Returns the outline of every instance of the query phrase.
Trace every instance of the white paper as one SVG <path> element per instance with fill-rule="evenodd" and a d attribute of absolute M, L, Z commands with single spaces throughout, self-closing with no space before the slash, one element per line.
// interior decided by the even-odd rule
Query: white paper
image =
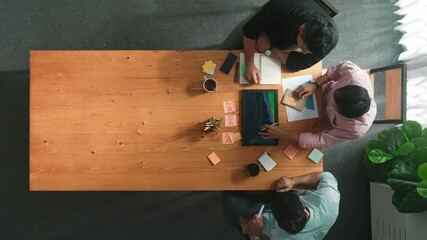
<path fill-rule="evenodd" d="M 289 122 L 307 119 L 317 118 L 319 117 L 317 105 L 316 96 L 317 95 L 313 94 L 314 108 L 314 110 L 305 108 L 301 111 L 299 111 L 290 107 L 286 106 L 287 117 Z M 313 80 L 312 75 L 306 75 L 302 76 L 282 79 L 282 84 L 283 92 L 286 92 L 286 89 L 291 88 L 289 89 L 295 90 L 301 85 L 308 82 Z"/>
<path fill-rule="evenodd" d="M 261 76 L 261 80 L 260 84 L 281 84 L 281 63 L 277 60 L 271 57 L 269 57 L 262 53 L 255 53 L 254 58 L 254 63 L 256 67 L 257 67 L 259 71 Z M 250 84 L 244 77 L 240 69 L 240 84 Z M 245 57 L 245 53 L 240 53 L 240 67 L 243 63 L 246 67 Z"/>

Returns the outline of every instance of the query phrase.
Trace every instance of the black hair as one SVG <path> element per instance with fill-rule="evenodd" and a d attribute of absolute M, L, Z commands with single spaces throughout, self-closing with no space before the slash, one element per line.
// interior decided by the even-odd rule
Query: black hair
<path fill-rule="evenodd" d="M 336 103 L 338 107 L 338 112 L 342 115 L 348 118 L 356 118 L 361 116 L 368 112 L 370 108 L 371 103 L 371 99 L 366 89 L 362 87 L 354 85 L 349 85 L 335 90 L 333 96 Z"/>
<path fill-rule="evenodd" d="M 338 31 L 336 25 L 331 21 L 327 21 L 324 17 L 317 14 L 313 13 L 305 23 L 305 29 L 302 38 L 303 42 L 305 43 L 309 51 L 315 54 L 324 54 L 328 52 L 335 47 L 338 41 L 339 36 L 338 35 Z"/>
<path fill-rule="evenodd" d="M 305 208 L 300 199 L 292 190 L 288 192 L 277 193 L 272 202 L 272 210 L 280 228 L 284 229 L 287 233 L 295 234 L 301 231 L 305 226 L 308 220 L 308 218 L 304 210 Z"/>

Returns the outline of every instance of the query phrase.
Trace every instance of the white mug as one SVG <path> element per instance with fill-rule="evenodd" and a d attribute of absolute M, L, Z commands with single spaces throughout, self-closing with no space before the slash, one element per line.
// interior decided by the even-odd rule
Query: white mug
<path fill-rule="evenodd" d="M 204 75 L 203 88 L 206 92 L 215 92 L 217 90 L 218 84 L 216 80 L 212 78 L 208 78 L 205 76 Z"/>

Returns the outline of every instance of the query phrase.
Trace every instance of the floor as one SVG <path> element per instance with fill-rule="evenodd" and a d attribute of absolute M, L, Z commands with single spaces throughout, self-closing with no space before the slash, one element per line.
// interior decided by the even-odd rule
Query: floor
<path fill-rule="evenodd" d="M 234 223 L 231 213 L 224 209 L 221 192 L 28 192 L 29 84 L 29 51 L 41 49 L 63 50 L 159 49 L 214 49 L 221 48 L 237 26 L 253 14 L 266 0 L 225 1 L 187 0 L 176 1 L 156 0 L 135 0 L 125 1 L 102 0 L 48 1 L 2 0 L 0 12 L 0 121 L 0 223 L 0 239 L 227 239 L 243 239 Z M 363 0 L 357 1 L 329 0 L 341 12 L 334 18 L 340 30 L 340 40 L 338 46 L 324 61 L 324 66 L 328 67 L 343 60 L 350 60 L 364 68 L 373 68 L 395 63 L 402 49 L 397 43 L 401 35 L 392 29 L 398 17 L 393 14 L 395 0 Z M 325 170 L 331 172 L 337 177 L 342 197 L 339 217 L 325 239 L 370 239 L 369 193 L 367 176 L 362 164 L 364 144 L 378 134 L 383 129 L 391 126 L 377 125 L 372 127 L 364 138 L 338 145 L 325 151 Z"/>

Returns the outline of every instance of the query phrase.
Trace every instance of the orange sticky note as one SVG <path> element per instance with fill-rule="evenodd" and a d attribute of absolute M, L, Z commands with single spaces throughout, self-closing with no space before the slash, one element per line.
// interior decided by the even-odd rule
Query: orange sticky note
<path fill-rule="evenodd" d="M 236 106 L 234 101 L 230 100 L 231 101 L 225 101 L 223 102 L 224 112 L 226 113 L 235 112 L 236 110 Z"/>
<path fill-rule="evenodd" d="M 289 159 L 293 159 L 296 155 L 298 152 L 298 150 L 291 144 L 289 144 L 285 149 L 283 152 Z"/>
<path fill-rule="evenodd" d="M 233 138 L 234 142 L 240 141 L 242 138 L 242 137 L 240 132 L 236 132 L 235 134 L 234 132 L 234 140 Z"/>
<path fill-rule="evenodd" d="M 226 127 L 237 126 L 237 116 L 235 115 L 226 115 L 225 118 L 225 125 Z"/>
<path fill-rule="evenodd" d="M 222 133 L 222 143 L 225 144 L 233 144 L 234 142 L 234 133 L 232 132 L 226 132 Z"/>
<path fill-rule="evenodd" d="M 218 164 L 220 161 L 219 157 L 217 156 L 215 152 L 212 152 L 212 153 L 208 155 L 208 158 L 214 166 Z"/>

